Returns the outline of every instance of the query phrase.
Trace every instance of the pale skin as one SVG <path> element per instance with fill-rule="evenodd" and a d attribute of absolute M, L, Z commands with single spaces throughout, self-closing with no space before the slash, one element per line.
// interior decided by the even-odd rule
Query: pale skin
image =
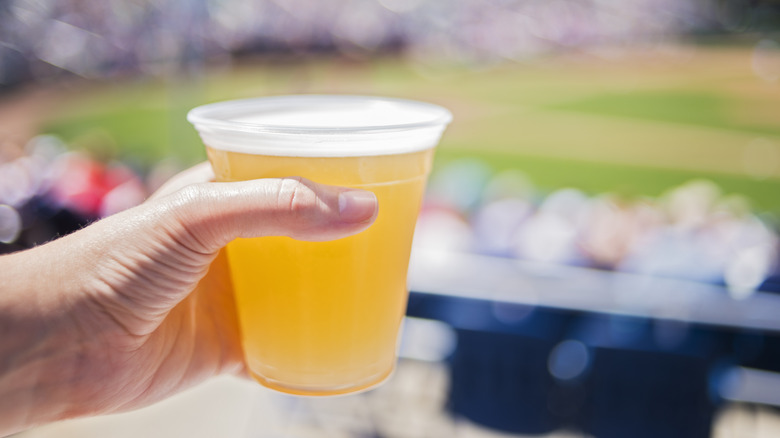
<path fill-rule="evenodd" d="M 176 176 L 142 205 L 102 220 L 75 233 L 33 249 L 0 257 L 0 437 L 56 420 L 131 410 L 151 404 L 221 373 L 245 374 L 225 257 L 219 249 L 235 237 L 283 235 L 302 240 L 331 240 L 357 233 L 372 225 L 378 210 L 376 198 L 371 192 L 321 185 L 299 178 L 270 179 L 231 183 L 214 183 L 210 167 L 204 163 Z"/>

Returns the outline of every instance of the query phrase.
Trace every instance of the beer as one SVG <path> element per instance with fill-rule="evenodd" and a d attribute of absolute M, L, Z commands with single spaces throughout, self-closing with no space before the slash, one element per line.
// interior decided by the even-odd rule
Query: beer
<path fill-rule="evenodd" d="M 318 151 L 306 151 L 312 144 L 289 133 L 279 144 L 267 137 L 248 147 L 238 147 L 201 133 L 218 181 L 225 181 L 302 176 L 319 183 L 371 190 L 378 197 L 379 213 L 373 225 L 361 233 L 334 241 L 318 242 L 299 241 L 286 237 L 265 237 L 233 240 L 227 248 L 246 362 L 251 374 L 263 385 L 286 393 L 320 395 L 349 393 L 370 387 L 384 380 L 394 367 L 399 329 L 405 312 L 407 298 L 406 279 L 412 236 L 436 142 L 449 116 L 447 111 L 434 106 L 431 111 L 439 118 L 435 127 L 423 126 L 418 133 L 401 130 L 394 124 L 383 133 L 381 128 L 362 132 L 349 124 L 369 116 L 362 98 L 347 98 L 350 108 L 306 106 L 297 113 L 288 109 L 285 115 L 270 111 L 263 118 L 254 113 L 232 118 L 264 123 L 307 120 L 311 131 L 297 134 L 312 137 L 325 135 L 326 140 L 334 140 L 332 133 L 324 132 L 336 125 L 337 135 L 346 138 L 324 146 L 317 140 Z M 325 121 L 316 127 L 317 111 L 322 108 Z M 406 101 L 390 101 L 405 109 Z"/>

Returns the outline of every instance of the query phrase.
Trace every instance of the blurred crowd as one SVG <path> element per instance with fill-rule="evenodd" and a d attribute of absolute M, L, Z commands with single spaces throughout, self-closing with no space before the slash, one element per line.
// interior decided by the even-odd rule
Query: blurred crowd
<path fill-rule="evenodd" d="M 776 217 L 752 211 L 748 200 L 738 195 L 725 195 L 712 181 L 693 180 L 669 190 L 657 198 L 627 198 L 608 193 L 592 196 L 573 188 L 562 188 L 549 193 L 542 192 L 518 170 L 511 170 L 495 173 L 478 160 L 463 159 L 444 166 L 432 176 L 426 201 L 418 225 L 416 245 L 426 249 L 473 252 L 492 256 L 511 257 L 543 263 L 562 264 L 678 278 L 726 285 L 736 298 L 744 297 L 761 287 L 767 279 L 778 273 L 779 238 Z"/>
<path fill-rule="evenodd" d="M 74 231 L 94 221 L 139 204 L 166 180 L 182 169 L 180 165 L 173 162 L 164 161 L 147 171 L 113 159 L 97 159 L 93 154 L 77 151 L 69 151 L 62 141 L 52 136 L 38 136 L 29 141 L 22 152 L 12 148 L 0 149 L 0 245 L 0 254 L 27 248 L 43 243 Z"/>
<path fill-rule="evenodd" d="M 415 246 L 425 249 L 468 252 L 547 263 L 571 265 L 688 279 L 726 285 L 736 297 L 746 296 L 756 290 L 770 277 L 778 273 L 780 237 L 775 216 L 753 212 L 748 200 L 738 195 L 724 195 L 714 183 L 704 180 L 694 180 L 672 189 L 657 198 L 625 198 L 612 194 L 589 195 L 577 189 L 565 188 L 546 193 L 535 186 L 518 170 L 495 172 L 478 160 L 464 159 L 447 163 L 433 174 L 418 225 Z M 150 169 L 134 168 L 118 160 L 98 159 L 84 152 L 71 151 L 55 136 L 39 136 L 30 141 L 21 154 L 0 156 L 0 253 L 31 247 L 71 232 L 95 220 L 139 204 L 168 178 L 182 169 L 176 162 L 162 162 Z"/>
<path fill-rule="evenodd" d="M 552 52 L 587 47 L 610 47 L 663 42 L 694 34 L 749 30 L 768 18 L 780 17 L 780 7 L 772 1 L 656 0 L 595 1 L 561 0 L 522 0 L 441 2 L 437 0 L 339 0 L 324 2 L 301 0 L 135 0 L 109 0 L 98 2 L 79 0 L 5 0 L 0 3 L 0 88 L 31 80 L 44 80 L 64 75 L 76 75 L 89 78 L 108 78 L 128 74 L 161 74 L 199 68 L 205 63 L 229 62 L 235 55 L 273 53 L 291 55 L 322 52 L 354 56 L 401 52 L 421 62 L 442 58 L 462 62 L 490 62 L 502 60 L 522 60 Z"/>

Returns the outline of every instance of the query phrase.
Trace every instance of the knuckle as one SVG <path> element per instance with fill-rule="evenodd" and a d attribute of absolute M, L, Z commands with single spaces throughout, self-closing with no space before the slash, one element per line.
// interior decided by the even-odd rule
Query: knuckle
<path fill-rule="evenodd" d="M 198 183 L 181 188 L 173 194 L 171 201 L 171 212 L 176 224 L 173 232 L 179 241 L 191 249 L 201 252 L 209 252 L 212 248 L 206 243 L 214 240 L 215 228 L 213 218 L 214 203 L 216 195 L 210 185 L 206 183 Z"/>
<path fill-rule="evenodd" d="M 277 204 L 279 208 L 285 210 L 294 215 L 299 216 L 309 216 L 315 214 L 317 209 L 317 195 L 315 191 L 305 183 L 303 179 L 298 176 L 293 178 L 285 178 L 280 181 L 277 199 Z"/>
<path fill-rule="evenodd" d="M 208 189 L 207 184 L 194 184 L 183 187 L 174 193 L 174 203 L 185 208 L 190 208 L 195 207 L 196 204 L 207 198 Z"/>
<path fill-rule="evenodd" d="M 200 213 L 207 212 L 212 209 L 212 205 L 215 199 L 213 191 L 207 183 L 200 183 L 186 186 L 176 191 L 170 198 L 170 203 L 175 215 L 180 217 L 180 219 L 196 218 L 201 216 Z"/>

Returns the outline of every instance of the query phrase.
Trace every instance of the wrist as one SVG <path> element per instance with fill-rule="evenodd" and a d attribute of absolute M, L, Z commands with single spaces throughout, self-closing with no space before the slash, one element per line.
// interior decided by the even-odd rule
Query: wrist
<path fill-rule="evenodd" d="M 4 334 L 0 342 L 0 436 L 26 429 L 33 426 L 79 415 L 69 401 L 76 390 L 78 371 L 85 356 L 83 345 L 75 334 L 77 330 L 66 309 L 69 305 L 63 289 L 51 285 L 64 286 L 54 273 L 54 265 L 46 260 L 47 248 L 43 246 L 31 250 L 0 257 L 0 270 L 3 274 L 3 281 L 0 287 L 0 333 Z"/>

